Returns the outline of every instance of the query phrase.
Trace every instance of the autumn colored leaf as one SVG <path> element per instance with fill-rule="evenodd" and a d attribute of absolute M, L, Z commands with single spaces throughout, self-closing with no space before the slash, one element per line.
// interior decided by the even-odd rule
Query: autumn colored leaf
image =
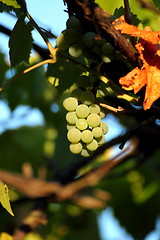
<path fill-rule="evenodd" d="M 143 30 L 139 30 L 136 26 L 127 24 L 124 20 L 124 16 L 114 22 L 114 27 L 118 30 L 123 34 L 126 34 L 130 36 L 134 36 L 139 37 L 139 42 L 135 46 L 139 54 L 139 56 L 142 61 L 142 67 L 140 68 L 137 67 L 130 72 L 119 80 L 123 88 L 127 90 L 133 90 L 135 94 L 140 91 L 142 87 L 146 86 L 145 94 L 145 98 L 143 104 L 144 110 L 149 109 L 154 102 L 160 97 L 160 47 L 159 43 L 160 37 L 160 31 L 153 32 L 148 26 Z"/>

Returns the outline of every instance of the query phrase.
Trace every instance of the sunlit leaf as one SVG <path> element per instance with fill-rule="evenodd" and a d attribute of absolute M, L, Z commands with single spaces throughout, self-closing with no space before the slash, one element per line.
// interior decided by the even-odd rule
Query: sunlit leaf
<path fill-rule="evenodd" d="M 14 215 L 11 208 L 9 196 L 8 190 L 9 192 L 7 185 L 2 182 L 1 180 L 0 182 L 0 201 L 3 207 L 13 216 L 14 216 Z"/>
<path fill-rule="evenodd" d="M 0 0 L 2 2 L 9 6 L 13 6 L 15 8 L 21 8 L 21 7 L 16 0 Z"/>

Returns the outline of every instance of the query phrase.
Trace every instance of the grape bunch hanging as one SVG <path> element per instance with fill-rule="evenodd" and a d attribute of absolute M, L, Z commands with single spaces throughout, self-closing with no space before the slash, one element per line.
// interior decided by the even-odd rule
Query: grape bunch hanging
<path fill-rule="evenodd" d="M 114 49 L 113 49 L 112 45 L 103 38 L 99 38 L 94 32 L 84 32 L 84 31 L 79 20 L 74 16 L 72 16 L 67 20 L 66 25 L 66 29 L 63 31 L 61 33 L 57 38 L 56 41 L 56 45 L 60 50 L 65 51 L 72 57 L 77 58 L 82 56 L 82 55 L 90 59 L 96 59 L 104 62 L 107 63 L 111 62 L 113 58 Z"/>
<path fill-rule="evenodd" d="M 70 142 L 70 151 L 74 154 L 80 154 L 85 157 L 90 156 L 92 152 L 96 150 L 99 146 L 105 142 L 105 138 L 104 136 L 108 130 L 108 125 L 101 120 L 104 118 L 105 114 L 98 104 L 95 103 L 95 97 L 91 90 L 84 90 L 84 91 L 79 88 L 72 90 L 71 96 L 67 98 L 63 101 L 63 105 L 67 112 L 66 117 L 68 133 L 67 132 L 67 137 Z"/>

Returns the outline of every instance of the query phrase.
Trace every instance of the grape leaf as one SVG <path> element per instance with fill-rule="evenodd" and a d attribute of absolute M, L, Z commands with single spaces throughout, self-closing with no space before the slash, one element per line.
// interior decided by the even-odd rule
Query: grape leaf
<path fill-rule="evenodd" d="M 2 2 L 9 6 L 13 6 L 15 8 L 21 8 L 21 7 L 16 0 L 0 0 Z"/>
<path fill-rule="evenodd" d="M 160 90 L 159 92 L 160 86 L 160 46 L 159 42 L 160 38 L 160 31 L 156 31 L 154 32 L 148 27 L 147 27 L 143 30 L 139 30 L 136 26 L 132 25 L 130 25 L 125 22 L 123 16 L 119 19 L 121 20 L 121 24 L 115 26 L 116 29 L 121 31 L 122 34 L 127 34 L 131 36 L 134 36 L 139 37 L 139 41 L 135 46 L 138 52 L 139 52 L 139 56 L 142 61 L 142 65 L 143 64 L 141 68 L 136 68 L 134 69 L 125 76 L 119 79 L 120 83 L 125 90 L 134 90 L 135 94 L 140 91 L 142 87 L 146 86 L 145 97 L 143 104 L 144 110 L 145 110 L 149 109 L 154 102 L 160 97 Z"/>
<path fill-rule="evenodd" d="M 15 66 L 20 63 L 23 62 L 29 63 L 29 59 L 33 40 L 31 32 L 33 29 L 33 25 L 32 27 L 31 23 L 26 23 L 25 20 L 25 15 L 22 15 L 17 21 L 12 31 L 9 41 L 9 45 L 10 51 L 9 50 L 11 65 L 12 67 Z"/>
<path fill-rule="evenodd" d="M 50 83 L 55 86 L 58 85 L 57 88 L 60 91 L 58 92 L 63 92 L 64 90 L 69 89 L 78 78 L 83 71 L 79 66 L 77 63 L 77 65 L 73 63 L 70 61 L 64 59 L 58 58 L 56 63 L 53 64 L 49 64 L 48 67 L 46 74 L 47 77 L 53 77 Z"/>
<path fill-rule="evenodd" d="M 4 184 L 1 180 L 0 183 L 0 201 L 3 207 L 13 216 L 14 216 L 14 215 L 11 208 L 10 203 L 8 191 L 8 188 L 6 184 Z"/>

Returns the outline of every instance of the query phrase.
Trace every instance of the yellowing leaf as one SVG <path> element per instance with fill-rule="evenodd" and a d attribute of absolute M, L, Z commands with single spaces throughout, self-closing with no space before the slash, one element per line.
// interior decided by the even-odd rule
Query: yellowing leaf
<path fill-rule="evenodd" d="M 4 232 L 3 232 L 1 233 L 0 234 L 0 240 L 12 240 L 13 239 L 12 236 L 11 236 L 8 234 Z"/>
<path fill-rule="evenodd" d="M 6 184 L 4 184 L 1 180 L 0 183 L 0 201 L 3 207 L 13 216 L 14 216 L 14 215 L 11 208 L 9 196 L 8 192 L 8 188 Z"/>
<path fill-rule="evenodd" d="M 0 0 L 0 2 L 2 2 L 9 6 L 13 6 L 15 8 L 21 8 L 21 7 L 17 2 L 16 0 Z"/>
<path fill-rule="evenodd" d="M 145 96 L 143 104 L 144 110 L 149 109 L 152 105 L 160 96 L 160 90 L 159 92 L 160 86 L 160 43 L 159 45 L 160 37 L 160 31 L 153 32 L 148 26 L 143 30 L 139 30 L 136 26 L 130 25 L 125 22 L 123 17 L 120 18 L 121 23 L 115 25 L 115 28 L 123 34 L 127 34 L 133 36 L 139 37 L 139 42 L 135 46 L 139 54 L 139 58 L 141 59 L 142 63 L 142 67 L 138 69 L 138 67 L 134 69 L 125 76 L 121 77 L 119 81 L 123 88 L 127 90 L 134 90 L 135 95 L 139 91 L 144 87 L 146 88 L 145 92 Z"/>

